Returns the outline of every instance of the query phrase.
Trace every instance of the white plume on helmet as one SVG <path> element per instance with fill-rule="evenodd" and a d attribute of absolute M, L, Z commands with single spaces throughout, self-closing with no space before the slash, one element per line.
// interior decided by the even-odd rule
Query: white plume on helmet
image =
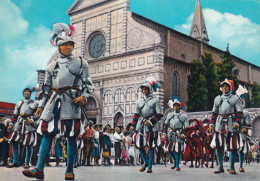
<path fill-rule="evenodd" d="M 53 45 L 54 46 L 59 46 L 67 42 L 71 42 L 75 43 L 72 39 L 72 37 L 75 33 L 74 27 L 71 24 L 70 27 L 66 24 L 64 23 L 56 23 L 52 25 L 52 37 L 51 42 Z"/>
<path fill-rule="evenodd" d="M 144 80 L 146 81 L 141 85 L 141 90 L 143 87 L 147 87 L 150 91 L 150 93 L 153 93 L 151 92 L 156 91 L 157 88 L 160 88 L 159 85 L 158 85 L 153 77 L 148 77 Z"/>
<path fill-rule="evenodd" d="M 239 86 L 237 90 L 236 91 L 236 95 L 239 97 L 241 97 L 241 95 L 249 93 L 248 92 L 248 90 L 243 86 L 239 84 Z"/>
<path fill-rule="evenodd" d="M 173 98 L 168 101 L 168 105 L 171 109 L 172 108 L 174 104 L 179 104 L 181 108 L 182 107 L 184 106 L 184 102 L 181 102 L 179 98 L 175 96 Z"/>

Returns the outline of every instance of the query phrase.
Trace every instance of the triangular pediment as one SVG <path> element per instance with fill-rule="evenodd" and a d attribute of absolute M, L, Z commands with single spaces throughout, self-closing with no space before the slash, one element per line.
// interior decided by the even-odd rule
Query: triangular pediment
<path fill-rule="evenodd" d="M 91 7 L 109 0 L 76 0 L 72 5 L 67 11 L 67 14 L 69 14 L 83 9 Z"/>

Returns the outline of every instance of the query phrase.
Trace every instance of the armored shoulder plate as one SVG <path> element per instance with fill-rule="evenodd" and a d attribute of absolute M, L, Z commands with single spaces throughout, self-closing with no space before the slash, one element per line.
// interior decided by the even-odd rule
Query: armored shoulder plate
<path fill-rule="evenodd" d="M 56 66 L 57 62 L 55 61 L 51 62 L 48 66 L 47 64 L 46 71 L 51 72 L 53 71 Z"/>
<path fill-rule="evenodd" d="M 137 102 L 137 107 L 141 109 L 143 108 L 145 104 L 145 100 L 142 98 L 140 99 L 138 99 Z"/>
<path fill-rule="evenodd" d="M 180 114 L 179 118 L 181 122 L 185 122 L 188 118 L 188 116 L 187 115 L 182 113 L 183 114 Z"/>
<path fill-rule="evenodd" d="M 232 105 L 230 106 L 235 106 L 235 105 L 239 100 L 239 98 L 237 96 L 233 95 L 232 94 L 229 98 L 228 102 Z"/>
<path fill-rule="evenodd" d="M 174 112 L 170 112 L 167 116 L 166 120 L 172 119 L 174 116 Z"/>
<path fill-rule="evenodd" d="M 153 99 L 149 99 L 147 102 L 148 106 L 152 108 L 153 107 L 155 107 L 155 104 L 159 102 L 159 99 L 155 98 L 151 98 Z"/>
<path fill-rule="evenodd" d="M 219 95 L 215 98 L 214 102 L 215 106 L 220 106 L 222 100 L 220 95 Z"/>
<path fill-rule="evenodd" d="M 78 75 L 80 72 L 82 65 L 82 60 L 79 58 L 73 58 L 72 60 L 67 63 L 68 68 L 71 74 L 72 73 L 74 75 Z"/>
<path fill-rule="evenodd" d="M 38 103 L 38 101 L 34 101 L 30 103 L 29 107 L 34 110 L 38 108 L 39 101 Z"/>
<path fill-rule="evenodd" d="M 17 108 L 20 108 L 22 106 L 23 102 L 24 101 L 20 101 L 16 104 Z"/>

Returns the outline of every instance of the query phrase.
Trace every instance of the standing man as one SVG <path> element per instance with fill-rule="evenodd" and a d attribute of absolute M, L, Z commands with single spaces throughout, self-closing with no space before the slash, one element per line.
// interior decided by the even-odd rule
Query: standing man
<path fill-rule="evenodd" d="M 169 154 L 174 160 L 174 166 L 170 168 L 172 169 L 176 168 L 176 172 L 181 170 L 179 167 L 180 155 L 184 150 L 184 141 L 187 130 L 188 131 L 189 127 L 189 123 L 188 116 L 182 112 L 180 110 L 181 106 L 184 106 L 184 103 L 181 103 L 179 99 L 177 97 L 173 97 L 173 99 L 169 101 L 168 105 L 171 109 L 172 107 L 174 111 L 168 114 L 165 122 L 163 128 L 163 138 L 164 140 L 168 139 L 168 148 Z"/>
<path fill-rule="evenodd" d="M 34 114 L 38 106 L 38 102 L 30 99 L 32 91 L 30 88 L 25 88 L 23 91 L 23 95 L 25 99 L 22 101 L 20 101 L 16 104 L 13 116 L 12 116 L 11 120 L 14 125 L 13 130 L 13 132 L 9 134 L 9 141 L 12 145 L 13 151 L 13 164 L 10 164 L 6 167 L 10 168 L 15 167 L 19 167 L 18 158 L 19 151 L 18 146 L 18 144 L 23 144 L 26 148 L 26 155 L 25 164 L 24 168 L 28 169 L 29 168 L 29 164 L 32 152 L 32 146 L 37 144 L 36 143 L 37 139 L 36 128 L 37 124 L 33 121 Z"/>
<path fill-rule="evenodd" d="M 249 152 L 250 151 L 250 147 L 247 136 L 248 132 L 249 131 L 247 130 L 252 128 L 251 121 L 250 117 L 249 112 L 244 109 L 243 112 L 243 117 L 241 121 L 241 127 L 240 125 L 242 139 L 243 143 L 243 146 L 241 150 L 240 148 L 239 155 L 239 160 L 240 164 L 239 171 L 241 172 L 245 172 L 244 168 L 243 167 L 244 158 L 244 154 Z M 242 104 L 242 100 L 247 98 L 247 94 L 248 92 L 246 88 L 239 85 L 239 87 L 236 92 L 236 94 L 239 98 Z"/>
<path fill-rule="evenodd" d="M 226 133 L 226 143 L 227 151 L 230 151 L 230 169 L 229 174 L 236 174 L 235 167 L 234 169 L 235 157 L 236 153 L 243 145 L 241 137 L 239 133 L 239 128 L 241 120 L 243 116 L 243 109 L 240 101 L 238 97 L 232 94 L 232 91 L 234 91 L 234 85 L 232 80 L 225 79 L 220 85 L 220 89 L 223 94 L 216 97 L 214 102 L 210 124 L 209 132 L 215 132 L 211 145 L 212 148 L 216 147 L 216 153 L 218 161 L 219 167 L 214 173 L 218 174 L 219 173 L 224 173 L 223 164 L 224 138 L 225 131 Z"/>
<path fill-rule="evenodd" d="M 120 158 L 120 154 L 121 144 L 122 139 L 121 135 L 119 135 L 120 132 L 120 128 L 118 127 L 117 126 L 114 134 L 114 139 L 115 143 L 114 147 L 115 151 L 115 165 L 119 165 Z"/>
<path fill-rule="evenodd" d="M 53 45 L 58 47 L 59 54 L 56 60 L 50 63 L 47 67 L 43 87 L 42 99 L 37 110 L 36 115 L 41 115 L 40 118 L 41 122 L 38 131 L 44 135 L 40 146 L 39 157 L 36 168 L 22 172 L 26 177 L 34 177 L 37 179 L 43 179 L 44 177 L 43 169 L 45 160 L 51 148 L 51 144 L 54 137 L 61 131 L 67 139 L 67 166 L 65 174 L 65 180 L 74 180 L 73 165 L 73 161 L 76 149 L 77 149 L 76 139 L 79 134 L 83 134 L 84 130 L 83 123 L 81 120 L 81 106 L 85 105 L 89 96 L 93 91 L 93 84 L 89 74 L 89 69 L 87 61 L 81 58 L 75 58 L 72 54 L 75 44 L 71 37 L 73 35 L 73 31 L 65 23 L 55 23 L 52 28 L 52 32 L 53 36 L 51 41 Z"/>
<path fill-rule="evenodd" d="M 90 121 L 89 120 L 88 125 L 85 130 L 84 138 L 83 159 L 82 165 L 84 166 L 85 164 L 86 158 L 87 160 L 87 166 L 94 166 L 91 163 L 93 151 L 93 147 L 94 141 L 95 131 L 92 127 L 93 123 L 94 122 Z"/>
<path fill-rule="evenodd" d="M 158 132 L 159 128 L 159 121 L 163 115 L 162 113 L 162 109 L 160 101 L 152 95 L 152 92 L 159 88 L 158 84 L 156 84 L 154 78 L 151 77 L 146 79 L 145 83 L 141 85 L 141 87 L 144 97 L 137 100 L 136 107 L 136 111 L 133 118 L 132 125 L 130 128 L 130 132 L 135 128 L 137 132 L 135 144 L 139 148 L 141 157 L 144 161 L 144 166 L 138 171 L 143 172 L 147 169 L 147 173 L 152 173 L 152 164 L 154 156 L 154 151 L 155 147 L 160 145 L 160 137 Z M 146 145 L 149 149 L 149 156 L 148 158 L 145 149 Z"/>

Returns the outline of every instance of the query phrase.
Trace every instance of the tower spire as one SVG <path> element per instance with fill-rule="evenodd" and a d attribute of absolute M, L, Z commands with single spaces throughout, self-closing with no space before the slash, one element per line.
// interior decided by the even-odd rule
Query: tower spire
<path fill-rule="evenodd" d="M 207 43 L 209 42 L 208 35 L 205 22 L 204 19 L 201 6 L 200 4 L 200 0 L 197 0 L 195 7 L 194 17 L 193 18 L 190 34 L 190 36 L 199 40 L 205 43 Z"/>

